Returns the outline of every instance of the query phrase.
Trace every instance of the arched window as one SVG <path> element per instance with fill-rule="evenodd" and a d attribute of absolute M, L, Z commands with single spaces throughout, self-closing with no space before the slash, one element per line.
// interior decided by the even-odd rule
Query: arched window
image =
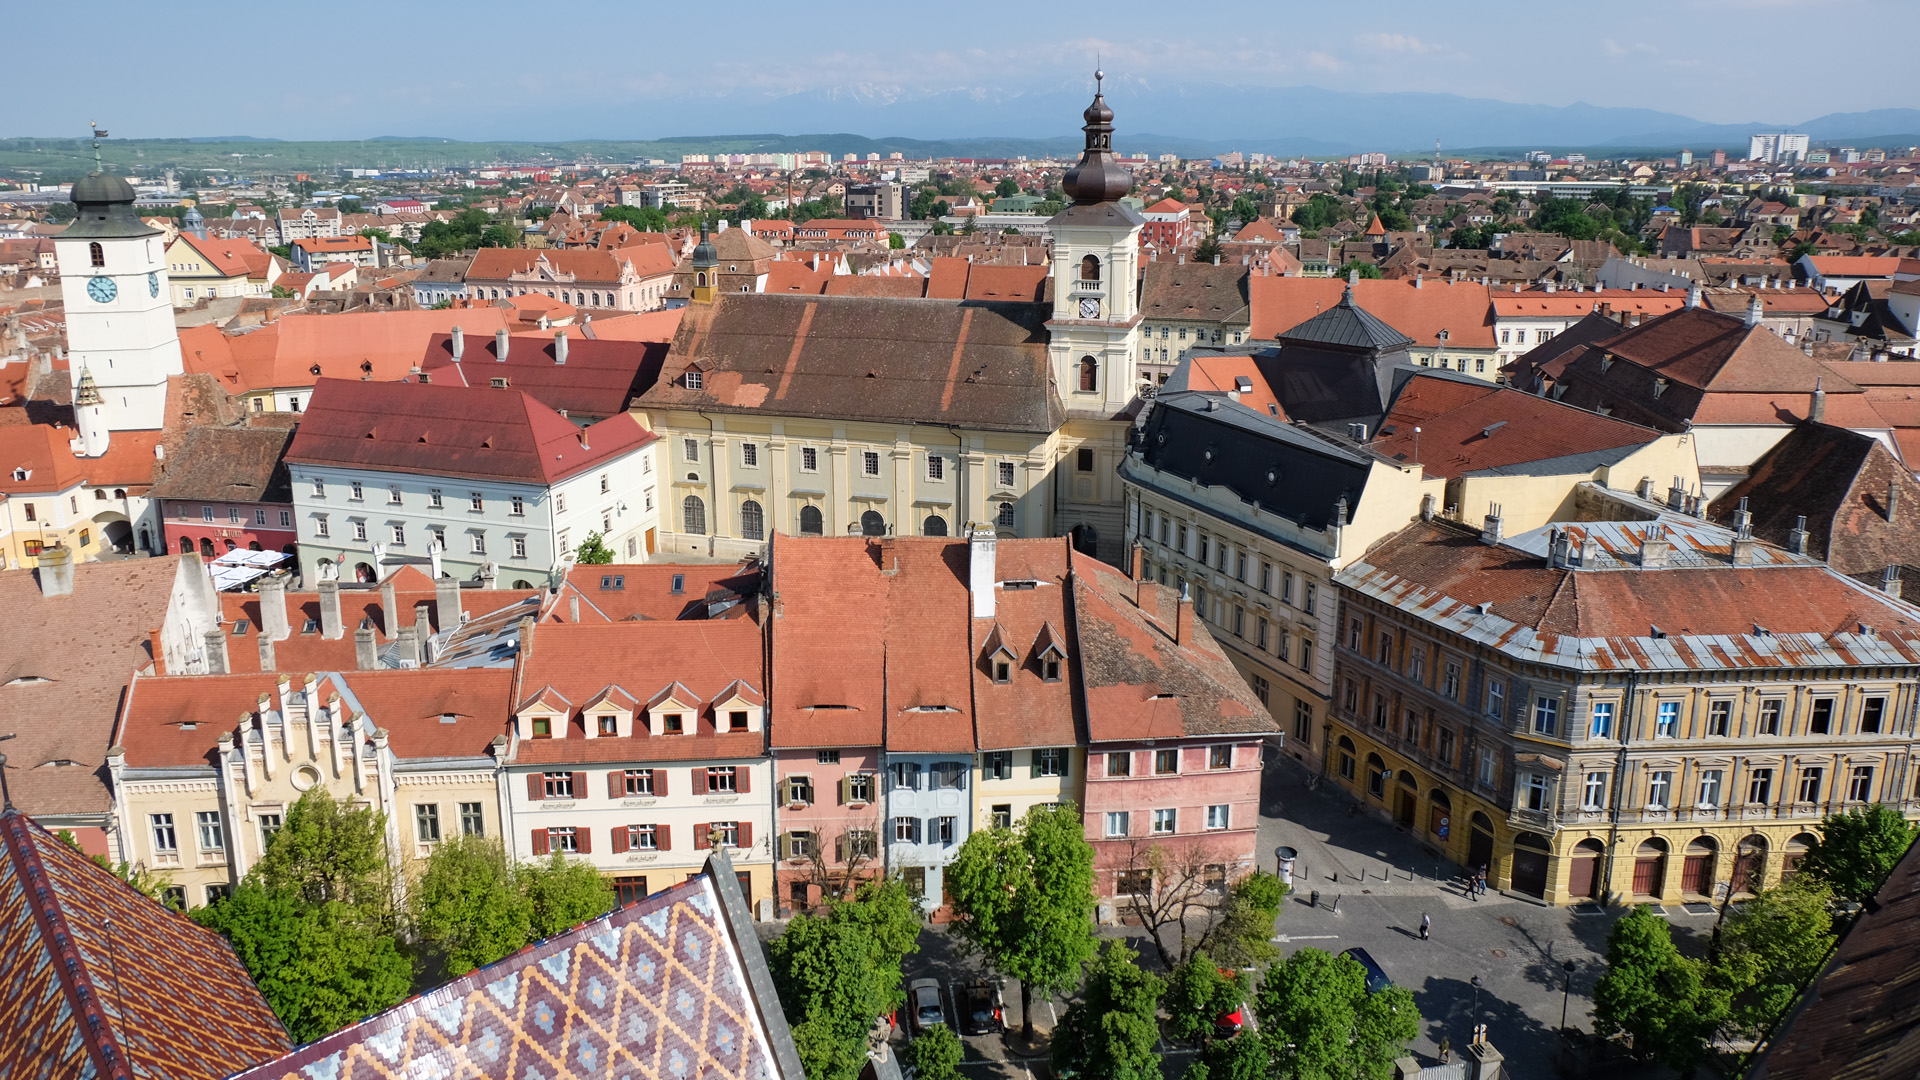
<path fill-rule="evenodd" d="M 706 533 L 705 511 L 703 502 L 697 495 L 688 495 L 683 502 L 683 531 L 690 534 L 702 535 Z"/>
<path fill-rule="evenodd" d="M 209 538 L 202 537 L 200 541 L 200 552 L 203 557 L 211 558 L 215 556 L 215 551 L 213 541 Z"/>
<path fill-rule="evenodd" d="M 861 535 L 875 537 L 881 537 L 886 535 L 886 523 L 880 512 L 869 510 L 862 513 L 860 520 Z"/>
<path fill-rule="evenodd" d="M 943 537 L 948 535 L 948 528 L 945 519 L 939 515 L 929 515 L 923 522 L 923 535 L 931 537 Z"/>
<path fill-rule="evenodd" d="M 810 505 L 801 507 L 799 518 L 801 534 L 818 536 L 824 534 L 823 519 L 822 514 L 819 508 Z"/>
<path fill-rule="evenodd" d="M 103 245 L 98 242 L 89 243 L 90 265 L 95 268 L 103 268 L 105 265 Z"/>
<path fill-rule="evenodd" d="M 1079 390 L 1083 392 L 1092 392 L 1097 389 L 1098 371 L 1098 362 L 1093 356 L 1089 355 L 1083 357 L 1079 364 Z"/>
<path fill-rule="evenodd" d="M 996 518 L 996 527 L 1007 529 L 1015 528 L 1015 504 L 1011 501 L 1001 502 Z"/>
<path fill-rule="evenodd" d="M 1080 269 L 1080 280 L 1090 282 L 1096 282 L 1100 280 L 1100 261 L 1095 255 L 1089 254 L 1082 259 Z"/>
<path fill-rule="evenodd" d="M 707 283 L 707 275 L 703 272 L 701 272 L 696 274 L 696 287 L 704 287 Z"/>
<path fill-rule="evenodd" d="M 743 538 L 754 540 L 764 539 L 764 517 L 761 504 L 754 500 L 747 500 L 742 503 L 740 511 L 741 519 L 741 534 Z"/>
<path fill-rule="evenodd" d="M 180 538 L 179 545 L 181 554 L 189 554 L 193 552 L 194 548 L 193 539 L 184 536 Z"/>

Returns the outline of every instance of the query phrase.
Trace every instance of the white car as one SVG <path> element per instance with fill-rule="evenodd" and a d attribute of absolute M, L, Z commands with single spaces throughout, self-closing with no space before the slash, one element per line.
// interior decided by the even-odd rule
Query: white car
<path fill-rule="evenodd" d="M 934 1025 L 947 1024 L 948 1020 L 938 982 L 929 978 L 916 980 L 910 983 L 908 989 L 908 1010 L 914 1034 L 922 1033 Z"/>

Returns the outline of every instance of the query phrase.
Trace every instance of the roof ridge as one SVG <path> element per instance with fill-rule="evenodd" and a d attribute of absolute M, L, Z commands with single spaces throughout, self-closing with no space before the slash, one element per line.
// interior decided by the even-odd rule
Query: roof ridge
<path fill-rule="evenodd" d="M 61 955 L 53 973 L 68 999 L 75 1030 L 90 1052 L 101 1075 L 119 1080 L 131 1080 L 130 1060 L 119 1044 L 104 1009 L 92 1000 L 86 987 L 93 985 L 85 960 L 75 943 L 57 894 L 48 879 L 45 864 L 40 858 L 33 830 L 39 827 L 9 803 L 0 812 L 0 828 L 7 830 L 7 851 L 16 873 L 22 880 L 23 892 L 31 888 L 35 896 L 28 906 L 47 948 Z"/>

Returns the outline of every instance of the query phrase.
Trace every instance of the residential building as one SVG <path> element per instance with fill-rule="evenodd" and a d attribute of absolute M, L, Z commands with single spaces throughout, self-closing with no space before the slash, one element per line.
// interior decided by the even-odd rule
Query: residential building
<path fill-rule="evenodd" d="M 226 428 L 204 427 L 188 430 L 148 494 L 159 515 L 164 549 L 187 553 L 196 551 L 209 560 L 234 549 L 293 552 L 297 539 L 289 478 L 282 458 L 293 436 L 292 428 L 264 427 Z"/>
<path fill-rule="evenodd" d="M 525 393 L 510 387 L 503 376 L 495 388 L 321 379 L 288 453 L 302 574 L 308 581 L 320 581 L 320 562 L 355 563 L 354 577 L 370 582 L 383 553 L 440 552 L 440 569 L 463 580 L 494 572 L 518 589 L 557 582 L 577 545 L 596 532 L 616 550 L 654 530 L 656 517 L 646 496 L 655 482 L 655 436 L 625 412 L 582 429 Z"/>
<path fill-rule="evenodd" d="M 892 183 L 850 184 L 846 192 L 845 207 L 847 217 L 856 220 L 876 219 L 889 220 L 905 219 L 912 199 L 912 190 L 903 184 Z"/>
<path fill-rule="evenodd" d="M 1685 292 L 1630 289 L 1565 290 L 1548 288 L 1520 292 L 1492 291 L 1491 296 L 1499 366 L 1503 368 L 1518 357 L 1547 342 L 1596 311 L 1619 313 L 1623 317 L 1653 318 L 1681 308 L 1685 302 Z"/>
<path fill-rule="evenodd" d="M 0 875 L 5 881 L 4 917 L 15 938 L 0 960 L 0 976 L 21 1008 L 39 1007 L 38 1014 L 17 1013 L 0 1059 L 0 1071 L 13 1076 L 78 1077 L 106 1073 L 214 1080 L 285 1053 L 291 1045 L 281 1024 L 224 938 L 132 889 L 115 875 L 9 804 L 0 811 Z"/>
<path fill-rule="evenodd" d="M 472 259 L 467 257 L 430 260 L 423 271 L 414 277 L 410 283 L 414 292 L 414 299 L 420 307 L 430 309 L 445 303 L 468 299 L 466 278 Z"/>
<path fill-rule="evenodd" d="M 280 209 L 277 214 L 279 244 L 289 245 L 298 240 L 322 238 L 338 238 L 341 234 L 340 211 L 331 207 L 306 207 L 297 209 Z"/>
<path fill-rule="evenodd" d="M 295 269 L 304 273 L 312 273 L 331 262 L 347 262 L 359 267 L 373 267 L 379 264 L 377 249 L 373 238 L 354 236 L 341 237 L 321 237 L 294 239 L 288 244 Z"/>
<path fill-rule="evenodd" d="M 1147 207 L 1140 214 L 1144 221 L 1140 236 L 1140 243 L 1170 255 L 1184 251 L 1198 243 L 1200 237 L 1195 228 L 1192 208 L 1175 198 L 1166 198 Z"/>
<path fill-rule="evenodd" d="M 460 835 L 502 836 L 500 805 L 496 798 L 494 742 L 506 726 L 510 674 L 508 670 L 466 668 L 251 675 L 137 676 L 129 686 L 106 761 L 115 792 L 116 859 L 168 877 L 184 906 L 199 906 L 225 896 L 260 859 L 291 805 L 306 791 L 320 785 L 338 800 L 362 802 L 384 816 L 389 867 L 403 882 L 412 862 L 426 858 L 441 841 Z"/>
<path fill-rule="evenodd" d="M 282 270 L 282 264 L 270 253 L 245 240 L 213 239 L 182 231 L 167 247 L 166 256 L 172 305 L 176 307 L 192 307 L 200 300 L 221 297 L 253 297 L 269 295 Z"/>
<path fill-rule="evenodd" d="M 1824 815 L 1883 801 L 1914 817 L 1911 714 L 1920 662 L 1920 611 L 1801 555 L 1755 542 L 1744 517 L 1732 531 L 1665 511 L 1649 518 L 1644 507 L 1627 520 L 1602 516 L 1507 537 L 1494 517 L 1481 532 L 1443 521 L 1415 523 L 1339 574 L 1341 620 L 1328 774 L 1367 809 L 1390 817 L 1446 858 L 1469 868 L 1488 867 L 1490 885 L 1557 903 L 1712 901 L 1774 885 L 1803 858 Z"/>
<path fill-rule="evenodd" d="M 467 297 L 477 302 L 488 302 L 537 293 L 580 308 L 650 311 L 667 305 L 676 262 L 666 244 L 647 243 L 616 249 L 533 250 L 505 248 L 480 248 L 466 271 Z"/>
<path fill-rule="evenodd" d="M 596 338 L 585 325 L 469 339 L 458 324 L 450 333 L 432 335 L 414 380 L 439 385 L 491 385 L 493 380 L 505 378 L 508 385 L 523 391 L 577 424 L 593 423 L 624 412 L 629 402 L 654 382 L 664 358 L 673 328 L 664 326 L 653 341 Z M 677 321 L 676 312 L 663 312 L 667 319 Z"/>
<path fill-rule="evenodd" d="M 1810 137 L 1805 134 L 1781 133 L 1763 133 L 1750 136 L 1750 147 L 1746 160 L 1774 164 L 1793 165 L 1805 161 L 1810 145 Z"/>
<path fill-rule="evenodd" d="M 1501 362 L 1489 289 L 1485 284 L 1415 280 L 1358 279 L 1356 274 L 1350 281 L 1309 277 L 1254 277 L 1249 280 L 1251 337 L 1256 340 L 1273 340 L 1340 302 L 1345 290 L 1351 291 L 1354 303 L 1409 339 L 1408 354 L 1415 364 L 1467 373 L 1491 382 L 1497 379 Z"/>
<path fill-rule="evenodd" d="M 501 801 L 509 822 L 510 849 L 518 859 L 540 858 L 556 852 L 584 858 L 610 877 L 624 900 L 636 900 L 696 876 L 711 849 L 724 848 L 738 861 L 741 889 L 750 902 L 772 897 L 774 774 L 766 749 L 767 725 L 762 636 L 756 610 L 736 606 L 725 618 L 539 624 L 523 632 L 514 685 L 513 729 L 504 750 Z"/>
<path fill-rule="evenodd" d="M 44 552 L 59 547 L 75 561 L 86 562 L 117 551 L 155 551 L 157 530 L 148 513 L 147 489 L 156 466 L 155 450 L 162 442 L 160 430 L 121 433 L 109 453 L 93 458 L 75 456 L 75 431 L 46 424 L 0 425 L 0 507 L 0 556 L 6 568 L 34 567 Z"/>
<path fill-rule="evenodd" d="M 1246 344 L 1250 337 L 1249 272 L 1246 266 L 1155 260 L 1144 265 L 1140 282 L 1141 350 L 1138 358 L 1139 380 L 1143 387 L 1164 385 L 1189 347 L 1232 348 Z"/>

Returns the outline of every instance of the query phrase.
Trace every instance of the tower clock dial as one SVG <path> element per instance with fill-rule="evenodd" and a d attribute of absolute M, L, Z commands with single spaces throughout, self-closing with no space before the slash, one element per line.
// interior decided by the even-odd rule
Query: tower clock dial
<path fill-rule="evenodd" d="M 113 279 L 102 276 L 97 276 L 90 279 L 87 285 L 87 295 L 96 302 L 105 303 L 113 301 L 117 295 L 117 285 Z"/>
<path fill-rule="evenodd" d="M 1100 310 L 1100 301 L 1094 297 L 1087 297 L 1080 300 L 1080 317 L 1084 319 L 1093 319 L 1098 317 Z"/>

